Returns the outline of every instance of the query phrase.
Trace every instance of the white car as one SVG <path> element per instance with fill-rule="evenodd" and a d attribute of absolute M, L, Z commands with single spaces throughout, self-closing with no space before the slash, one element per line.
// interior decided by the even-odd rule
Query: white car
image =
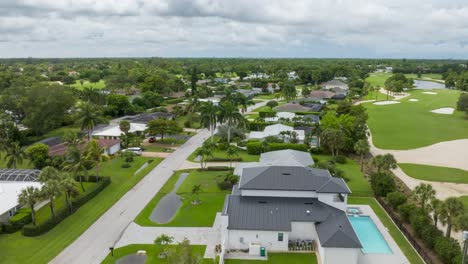
<path fill-rule="evenodd" d="M 129 147 L 131 148 L 123 149 L 122 152 L 131 152 L 137 155 L 141 155 L 143 151 L 142 148 L 136 147 Z"/>

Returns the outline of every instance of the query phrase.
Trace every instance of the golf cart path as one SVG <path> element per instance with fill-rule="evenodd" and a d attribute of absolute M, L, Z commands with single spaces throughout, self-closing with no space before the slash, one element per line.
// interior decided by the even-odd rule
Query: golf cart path
<path fill-rule="evenodd" d="M 406 163 L 421 164 L 445 167 L 460 168 L 458 169 L 468 170 L 468 162 L 465 157 L 468 157 L 468 139 L 449 141 L 437 143 L 429 146 L 410 150 L 388 150 L 380 149 L 374 146 L 371 133 L 369 133 L 370 152 L 374 155 L 381 155 L 389 153 L 394 156 L 398 163 Z M 413 189 L 421 183 L 431 184 L 436 191 L 436 197 L 440 199 L 445 199 L 449 197 L 458 197 L 468 195 L 468 184 L 463 184 L 439 182 L 419 180 L 409 176 L 399 167 L 392 171 L 399 178 L 410 188 Z"/>

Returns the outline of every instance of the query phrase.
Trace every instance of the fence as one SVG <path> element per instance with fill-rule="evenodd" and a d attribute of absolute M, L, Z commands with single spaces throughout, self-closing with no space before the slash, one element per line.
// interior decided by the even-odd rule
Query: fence
<path fill-rule="evenodd" d="M 391 207 L 388 206 L 380 197 L 376 197 L 377 200 L 389 215 L 397 226 L 405 236 L 407 239 L 422 258 L 427 264 L 437 264 L 441 263 L 440 261 L 427 254 L 421 244 L 422 242 L 414 238 L 414 236 L 408 229 L 400 220 Z"/>

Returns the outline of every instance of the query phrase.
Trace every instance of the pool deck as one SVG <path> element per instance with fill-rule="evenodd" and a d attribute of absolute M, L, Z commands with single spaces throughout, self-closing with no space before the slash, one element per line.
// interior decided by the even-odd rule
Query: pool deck
<path fill-rule="evenodd" d="M 351 204 L 347 207 L 356 207 L 360 209 L 362 213 L 362 215 L 369 216 L 375 224 L 389 246 L 393 253 L 394 254 L 366 254 L 362 253 L 359 258 L 360 259 L 359 264 L 373 264 L 377 263 L 382 264 L 405 264 L 410 263 L 391 236 L 376 214 L 374 212 L 370 206 L 366 205 L 359 205 Z"/>

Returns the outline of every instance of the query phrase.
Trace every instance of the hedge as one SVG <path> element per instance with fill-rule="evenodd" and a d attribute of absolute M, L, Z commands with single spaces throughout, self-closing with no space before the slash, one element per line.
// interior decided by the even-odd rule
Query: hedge
<path fill-rule="evenodd" d="M 182 102 L 186 99 L 184 98 L 175 98 L 173 99 L 168 99 L 164 101 L 165 103 L 170 104 L 177 104 Z"/>
<path fill-rule="evenodd" d="M 85 194 L 79 196 L 72 201 L 73 212 L 70 213 L 67 207 L 61 209 L 56 211 L 56 218 L 50 218 L 44 222 L 40 224 L 35 226 L 31 224 L 26 225 L 23 227 L 22 234 L 25 236 L 29 236 L 31 237 L 38 236 L 47 232 L 53 228 L 68 216 L 72 214 L 77 210 L 85 203 L 93 198 L 112 182 L 111 181 L 110 177 L 101 177 L 101 181 L 91 188 L 87 190 Z"/>
<path fill-rule="evenodd" d="M 251 155 L 260 155 L 263 151 L 263 146 L 262 142 L 258 141 L 253 141 L 255 142 L 247 142 L 246 146 L 247 150 L 247 153 Z"/>
<path fill-rule="evenodd" d="M 228 166 L 210 166 L 208 167 L 207 167 L 203 169 L 198 169 L 198 171 L 221 171 L 232 170 L 234 169 Z"/>
<path fill-rule="evenodd" d="M 269 144 L 268 145 L 268 150 L 271 151 L 282 150 L 286 149 L 290 149 L 295 150 L 308 152 L 308 146 L 304 144 L 285 143 L 271 143 Z"/>
<path fill-rule="evenodd" d="M 263 122 L 253 121 L 249 121 L 249 130 L 252 131 L 263 131 L 266 126 L 271 125 L 274 123 L 272 122 Z"/>
<path fill-rule="evenodd" d="M 263 118 L 270 117 L 274 117 L 276 116 L 276 112 L 272 111 L 260 111 L 258 112 L 259 116 L 259 117 Z"/>
<path fill-rule="evenodd" d="M 315 115 L 320 116 L 321 114 L 321 112 L 295 112 L 296 115 Z"/>
<path fill-rule="evenodd" d="M 28 208 L 20 208 L 16 213 L 16 214 L 9 219 L 9 223 L 7 224 L 6 229 L 9 233 L 12 233 L 17 231 L 27 224 L 29 224 L 32 220 L 31 210 Z"/>
<path fill-rule="evenodd" d="M 230 158 L 212 157 L 214 158 L 209 158 L 205 161 L 212 162 L 241 162 L 242 160 L 242 158 L 240 157 L 233 158 L 229 159 Z"/>

